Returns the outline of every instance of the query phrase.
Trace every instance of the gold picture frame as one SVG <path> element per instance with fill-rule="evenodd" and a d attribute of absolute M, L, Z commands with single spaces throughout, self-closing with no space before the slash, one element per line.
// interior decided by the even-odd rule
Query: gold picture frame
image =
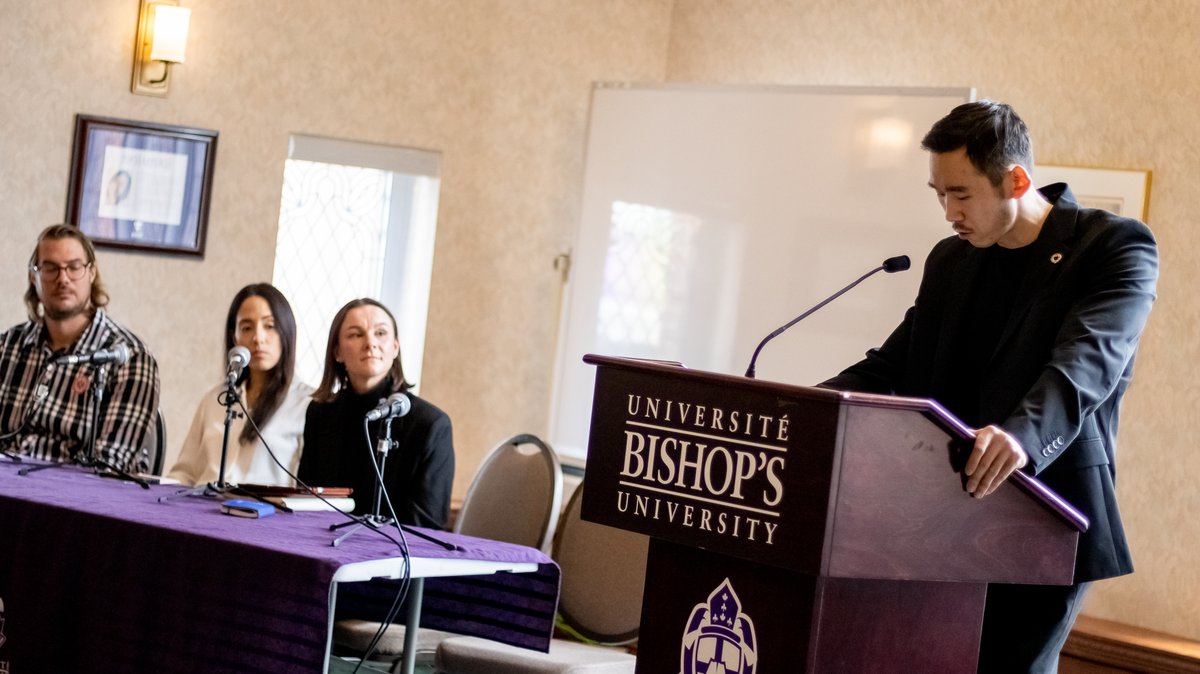
<path fill-rule="evenodd" d="M 1036 165 L 1034 171 L 1035 182 L 1040 186 L 1060 182 L 1067 182 L 1081 207 L 1100 208 L 1122 216 L 1135 218 L 1147 223 L 1151 177 L 1151 172 L 1146 170 L 1118 169 L 1105 169 L 1050 165 Z"/>

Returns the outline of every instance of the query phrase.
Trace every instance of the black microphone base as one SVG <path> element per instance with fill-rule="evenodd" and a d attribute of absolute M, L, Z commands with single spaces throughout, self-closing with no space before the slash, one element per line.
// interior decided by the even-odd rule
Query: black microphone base
<path fill-rule="evenodd" d="M 218 481 L 178 491 L 172 494 L 165 495 L 157 499 L 161 504 L 178 498 L 193 497 L 220 499 L 227 499 L 233 496 L 247 497 L 265 503 L 269 503 L 282 512 L 292 513 L 292 509 L 281 504 L 272 503 L 260 494 L 240 487 L 232 483 Z"/>
<path fill-rule="evenodd" d="M 98 475 L 113 477 L 136 483 L 144 489 L 149 489 L 149 482 L 101 459 L 80 459 L 64 462 L 54 462 L 22 468 L 18 471 L 18 475 L 25 476 L 38 471 L 55 468 L 77 467 L 89 470 Z"/>
<path fill-rule="evenodd" d="M 407 525 L 397 524 L 393 518 L 370 514 L 357 516 L 352 519 L 341 523 L 330 525 L 328 530 L 333 531 L 352 525 L 357 525 L 331 542 L 331 546 L 337 547 L 346 539 L 364 527 L 379 529 L 388 526 L 395 526 L 403 532 L 436 544 L 450 551 L 462 551 L 461 546 L 446 542 L 432 536 Z"/>

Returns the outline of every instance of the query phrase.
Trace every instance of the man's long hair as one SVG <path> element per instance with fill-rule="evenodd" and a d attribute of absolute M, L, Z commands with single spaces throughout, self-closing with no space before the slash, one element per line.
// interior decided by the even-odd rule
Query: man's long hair
<path fill-rule="evenodd" d="M 85 253 L 87 263 L 92 265 L 95 275 L 91 288 L 90 305 L 93 310 L 107 306 L 109 297 L 102 283 L 96 260 L 95 247 L 89 238 L 78 228 L 64 224 L 56 224 L 45 228 L 39 235 L 29 261 L 29 284 L 24 296 L 25 303 L 30 320 L 36 322 L 42 320 L 44 310 L 33 279 L 33 267 L 38 264 L 38 255 L 42 241 L 72 238 L 80 243 Z"/>

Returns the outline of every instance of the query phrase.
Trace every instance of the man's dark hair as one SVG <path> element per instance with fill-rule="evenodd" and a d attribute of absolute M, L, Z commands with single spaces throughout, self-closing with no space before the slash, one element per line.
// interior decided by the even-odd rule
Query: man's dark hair
<path fill-rule="evenodd" d="M 961 104 L 933 125 L 922 141 L 922 148 L 933 153 L 948 153 L 965 147 L 967 157 L 975 168 L 987 176 L 994 186 L 999 186 L 1011 165 L 1019 164 L 1032 174 L 1033 154 L 1027 127 L 1010 105 L 986 100 Z"/>

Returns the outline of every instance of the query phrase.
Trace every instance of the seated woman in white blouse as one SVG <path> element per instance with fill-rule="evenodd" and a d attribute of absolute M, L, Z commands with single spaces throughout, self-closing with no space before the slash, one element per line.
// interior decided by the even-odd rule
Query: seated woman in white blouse
<path fill-rule="evenodd" d="M 306 411 L 314 389 L 294 378 L 296 326 L 292 309 L 283 294 L 271 284 L 259 283 L 247 286 L 237 293 L 228 312 L 225 335 L 226 350 L 238 345 L 250 349 L 251 359 L 238 381 L 240 395 L 262 434 L 261 440 L 253 427 L 240 415 L 231 424 L 225 469 L 225 482 L 294 486 L 288 473 L 295 474 L 301 453 Z M 223 382 L 208 392 L 200 402 L 178 458 L 167 476 L 194 485 L 215 482 L 218 477 L 224 431 L 225 409 L 221 402 L 225 388 Z M 264 441 L 279 462 L 274 461 L 263 445 Z"/>

